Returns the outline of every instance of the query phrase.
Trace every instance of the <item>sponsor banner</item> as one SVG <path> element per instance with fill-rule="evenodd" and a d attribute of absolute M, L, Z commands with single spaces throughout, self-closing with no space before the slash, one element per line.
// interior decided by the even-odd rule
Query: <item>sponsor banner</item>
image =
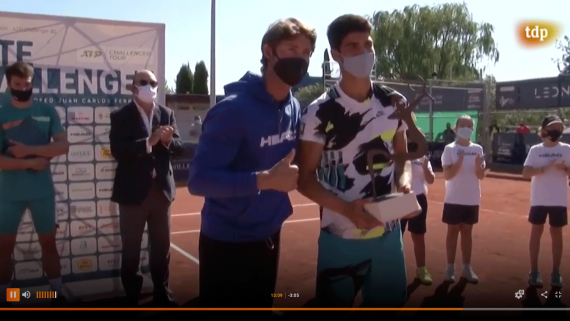
<path fill-rule="evenodd" d="M 570 76 L 558 76 L 560 77 L 545 78 L 506 82 L 498 82 L 496 85 L 496 110 L 502 110 L 525 109 L 533 109 L 556 108 L 570 107 Z"/>
<path fill-rule="evenodd" d="M 483 111 L 484 99 L 484 84 L 464 83 L 466 84 L 457 84 L 457 86 L 444 86 L 432 85 L 431 90 L 431 94 L 435 101 L 432 106 L 434 112 L 474 110 L 477 111 Z M 399 83 L 383 83 L 384 85 L 393 89 L 399 92 L 406 97 L 409 102 L 415 100 L 416 95 L 422 91 L 421 85 L 412 85 L 413 91 L 407 84 Z M 426 97 L 416 107 L 415 112 L 429 112 L 430 99 Z"/>
<path fill-rule="evenodd" d="M 112 297 L 120 287 L 119 279 L 121 244 L 118 205 L 110 201 L 116 164 L 109 149 L 110 113 L 130 102 L 131 94 L 127 88 L 137 70 L 147 69 L 155 72 L 160 83 L 164 83 L 164 25 L 95 20 L 67 17 L 54 17 L 0 12 L 0 40 L 5 50 L 0 51 L 0 92 L 6 92 L 8 85 L 4 73 L 5 66 L 17 61 L 27 61 L 34 65 L 33 99 L 53 106 L 66 131 L 70 146 L 69 153 L 52 159 L 51 167 L 56 195 L 57 231 L 57 249 L 61 259 L 61 269 L 66 295 L 78 298 L 85 296 L 107 294 Z M 41 251 L 31 213 L 25 212 L 17 236 L 14 257 L 15 265 L 13 287 L 32 289 L 47 284 L 41 265 Z M 145 232 L 141 246 L 141 266 L 144 273 L 148 273 L 148 238 Z M 95 290 L 80 285 L 87 281 L 102 285 Z M 159 102 L 164 104 L 164 94 L 161 85 L 159 91 Z M 0 94 L 0 105 L 7 96 Z"/>
<path fill-rule="evenodd" d="M 173 174 L 176 185 L 186 185 L 188 180 L 190 164 L 194 156 L 194 153 L 197 145 L 193 143 L 184 143 L 183 148 L 183 153 L 179 157 L 172 159 Z"/>

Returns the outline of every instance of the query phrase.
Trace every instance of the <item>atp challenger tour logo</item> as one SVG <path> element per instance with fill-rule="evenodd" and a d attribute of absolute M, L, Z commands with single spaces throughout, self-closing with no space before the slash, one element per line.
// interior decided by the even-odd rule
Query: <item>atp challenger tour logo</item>
<path fill-rule="evenodd" d="M 516 33 L 517 39 L 520 45 L 527 48 L 536 48 L 550 45 L 561 35 L 562 28 L 559 24 L 551 21 L 537 20 L 526 20 L 518 23 L 516 27 Z"/>

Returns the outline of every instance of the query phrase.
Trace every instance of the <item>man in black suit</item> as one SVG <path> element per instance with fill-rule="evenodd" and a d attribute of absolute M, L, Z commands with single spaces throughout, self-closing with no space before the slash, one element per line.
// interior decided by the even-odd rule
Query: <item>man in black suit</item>
<path fill-rule="evenodd" d="M 175 188 L 171 163 L 171 155 L 181 153 L 182 146 L 173 111 L 155 102 L 158 83 L 155 75 L 150 71 L 145 70 L 135 73 L 132 86 L 133 98 L 131 103 L 111 113 L 110 145 L 112 154 L 118 163 L 114 180 L 112 200 L 119 205 L 122 246 L 121 278 L 126 294 L 129 306 L 137 306 L 143 282 L 142 276 L 138 274 L 142 237 L 147 223 L 150 248 L 150 268 L 154 289 L 154 303 L 158 306 L 169 307 L 178 305 L 171 297 L 168 286 L 170 237 L 170 208 L 175 195 Z"/>

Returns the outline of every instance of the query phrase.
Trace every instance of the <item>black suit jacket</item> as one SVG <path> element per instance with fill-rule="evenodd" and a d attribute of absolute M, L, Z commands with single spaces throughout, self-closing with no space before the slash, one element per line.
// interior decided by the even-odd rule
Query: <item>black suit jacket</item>
<path fill-rule="evenodd" d="M 120 204 L 133 205 L 140 205 L 148 195 L 153 182 L 152 174 L 155 169 L 157 183 L 170 201 L 174 201 L 175 187 L 170 157 L 181 154 L 182 150 L 182 142 L 176 124 L 174 113 L 171 109 L 159 105 L 153 110 L 152 131 L 161 126 L 172 126 L 174 130 L 173 136 L 168 148 L 160 142 L 152 147 L 152 153 L 147 153 L 146 140 L 149 136 L 143 120 L 135 103 L 131 103 L 111 113 L 110 145 L 112 155 L 118 163 L 115 174 L 112 201 Z"/>

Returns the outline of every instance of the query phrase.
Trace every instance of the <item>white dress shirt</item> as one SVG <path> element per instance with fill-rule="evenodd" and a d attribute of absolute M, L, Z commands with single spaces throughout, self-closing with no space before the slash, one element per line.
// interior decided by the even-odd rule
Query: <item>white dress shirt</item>
<path fill-rule="evenodd" d="M 152 121 L 155 109 L 157 108 L 155 103 L 154 105 L 153 103 L 153 107 L 149 116 L 146 112 L 136 101 L 134 101 L 135 105 L 136 105 L 144 124 L 146 129 L 147 133 L 146 145 L 147 153 L 152 153 L 152 147 L 149 143 L 149 139 L 152 134 Z"/>
<path fill-rule="evenodd" d="M 159 108 L 157 106 L 154 102 L 150 115 L 147 115 L 146 111 L 135 101 L 133 100 L 139 112 L 144 124 L 147 131 L 146 146 L 147 152 L 148 154 L 152 153 L 152 147 L 149 143 L 149 139 L 152 134 L 152 122 L 155 111 Z M 168 148 L 170 144 L 170 142 L 167 144 L 162 143 L 164 146 Z M 153 168 L 153 178 L 156 177 L 156 172 Z"/>

